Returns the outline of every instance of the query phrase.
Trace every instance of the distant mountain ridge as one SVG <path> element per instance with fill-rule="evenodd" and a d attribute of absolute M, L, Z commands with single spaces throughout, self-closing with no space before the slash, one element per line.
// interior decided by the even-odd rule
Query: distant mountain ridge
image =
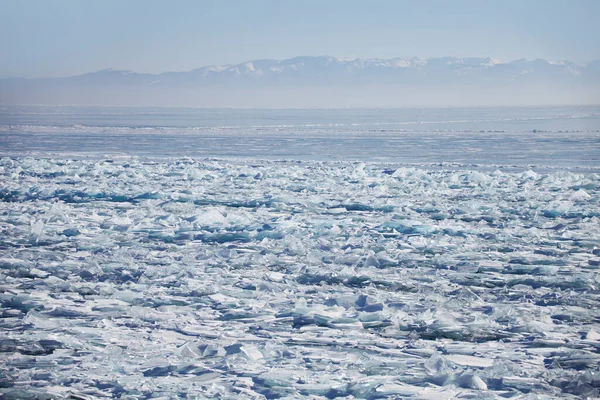
<path fill-rule="evenodd" d="M 326 77 L 330 78 L 357 77 L 380 74 L 389 79 L 393 75 L 409 74 L 411 78 L 433 74 L 456 78 L 472 76 L 519 79 L 526 75 L 556 75 L 564 78 L 586 76 L 600 78 L 600 60 L 589 63 L 578 63 L 566 60 L 554 62 L 541 59 L 530 60 L 520 59 L 505 63 L 490 57 L 470 57 L 466 58 L 452 57 L 426 58 L 415 57 L 386 59 L 368 58 L 345 59 L 326 56 L 305 56 L 282 60 L 273 60 L 269 59 L 249 61 L 237 64 L 211 65 L 184 72 L 166 72 L 155 74 L 139 73 L 126 70 L 106 69 L 66 78 L 41 78 L 28 80 L 40 81 L 74 79 L 78 81 L 87 81 L 97 79 L 106 79 L 121 83 L 125 81 L 150 85 L 161 83 L 176 83 L 185 77 L 188 83 L 221 83 L 225 80 L 245 77 L 257 80 L 263 80 L 277 78 L 289 78 L 300 79 Z"/>
<path fill-rule="evenodd" d="M 130 71 L 108 69 L 84 74 L 79 77 L 90 77 L 103 75 L 136 78 L 161 78 L 168 81 L 178 77 L 200 78 L 197 83 L 226 78 L 246 77 L 257 79 L 287 76 L 297 78 L 302 78 L 309 74 L 315 77 L 334 73 L 339 76 L 344 75 L 351 76 L 377 72 L 381 73 L 414 71 L 420 74 L 445 72 L 456 77 L 479 74 L 490 76 L 501 76 L 515 79 L 529 74 L 556 73 L 562 76 L 579 76 L 600 72 L 600 60 L 588 64 L 565 61 L 554 62 L 541 59 L 530 60 L 520 59 L 509 62 L 502 62 L 491 57 L 479 58 L 474 57 L 464 58 L 452 57 L 430 58 L 421 58 L 417 57 L 388 59 L 368 58 L 347 59 L 324 56 L 315 57 L 305 56 L 282 60 L 256 60 L 235 64 L 215 65 L 205 66 L 186 72 L 166 72 L 158 74 L 142 74 Z M 144 82 L 150 84 L 158 83 L 154 80 Z"/>
<path fill-rule="evenodd" d="M 285 87 L 306 92 L 307 88 L 312 88 L 315 95 L 318 88 L 336 88 L 346 92 L 352 88 L 380 87 L 389 88 L 441 88 L 445 87 L 478 89 L 483 87 L 493 92 L 494 87 L 505 91 L 508 86 L 521 88 L 534 85 L 543 90 L 554 87 L 566 90 L 577 89 L 586 93 L 586 87 L 600 86 L 600 61 L 581 63 L 566 61 L 529 60 L 523 59 L 505 62 L 489 57 L 445 57 L 423 58 L 415 57 L 386 59 L 372 58 L 358 58 L 348 59 L 325 56 L 303 56 L 282 60 L 256 60 L 235 64 L 204 66 L 187 72 L 166 72 L 155 74 L 109 69 L 63 78 L 22 79 L 16 78 L 0 80 L 0 102 L 5 103 L 44 101 L 54 93 L 61 101 L 105 104 L 111 91 L 115 97 L 119 89 L 130 92 L 118 96 L 135 97 L 147 103 L 153 95 L 177 99 L 206 97 L 209 91 L 221 89 L 226 91 L 241 90 L 248 96 L 254 91 L 274 91 L 281 92 Z M 596 102 L 585 93 L 582 102 Z M 276 105 L 278 100 L 270 94 L 266 94 Z M 223 96 L 225 92 L 218 92 L 216 97 Z M 202 105 L 211 105 L 203 100 Z M 87 91 L 87 98 L 82 91 Z"/>

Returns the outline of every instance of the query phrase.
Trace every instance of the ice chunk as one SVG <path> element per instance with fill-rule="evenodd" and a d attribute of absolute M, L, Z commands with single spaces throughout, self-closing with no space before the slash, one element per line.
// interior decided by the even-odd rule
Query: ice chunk
<path fill-rule="evenodd" d="M 451 361 L 456 364 L 464 366 L 475 367 L 489 367 L 494 364 L 494 360 L 485 358 L 466 355 L 453 354 L 451 355 L 446 355 L 443 357 L 447 360 Z"/>
<path fill-rule="evenodd" d="M 590 329 L 585 335 L 585 339 L 587 340 L 596 341 L 600 341 L 600 334 L 595 331 L 594 329 Z"/>
<path fill-rule="evenodd" d="M 241 351 L 252 361 L 256 361 L 263 358 L 263 355 L 257 347 L 253 345 L 248 344 L 241 347 Z"/>
<path fill-rule="evenodd" d="M 582 189 L 579 189 L 570 195 L 570 200 L 575 201 L 584 201 L 588 200 L 592 198 L 586 191 Z"/>
<path fill-rule="evenodd" d="M 488 390 L 486 383 L 478 376 L 473 373 L 467 372 L 460 375 L 456 380 L 456 382 L 460 387 L 476 389 L 477 390 Z"/>

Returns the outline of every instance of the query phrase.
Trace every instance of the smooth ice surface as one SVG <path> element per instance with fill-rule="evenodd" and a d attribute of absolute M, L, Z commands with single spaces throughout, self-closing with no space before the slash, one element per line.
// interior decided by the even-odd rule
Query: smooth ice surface
<path fill-rule="evenodd" d="M 2 176 L 0 257 L 2 390 L 10 398 L 34 398 L 36 392 L 60 396 L 149 398 L 182 396 L 246 398 L 311 397 L 383 398 L 388 397 L 442 398 L 479 396 L 512 398 L 530 393 L 551 396 L 598 396 L 600 332 L 600 242 L 599 173 L 433 170 L 359 163 L 295 162 L 232 162 L 184 159 L 159 161 L 2 158 L 0 164 Z"/>
<path fill-rule="evenodd" d="M 395 162 L 412 164 L 443 163 L 472 165 L 596 169 L 600 166 L 600 107 L 450 108 L 426 109 L 196 109 L 72 107 L 6 107 L 0 107 L 0 155 L 61 155 L 112 156 L 177 157 L 245 159 Z"/>

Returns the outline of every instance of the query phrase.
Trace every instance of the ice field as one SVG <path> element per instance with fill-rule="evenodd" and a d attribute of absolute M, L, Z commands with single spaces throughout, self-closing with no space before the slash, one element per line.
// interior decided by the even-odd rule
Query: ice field
<path fill-rule="evenodd" d="M 240 110 L 153 113 L 33 108 L 0 111 L 0 381 L 0 397 L 9 399 L 284 398 L 548 399 L 600 397 L 600 113 L 597 108 L 565 109 L 395 110 L 272 111 Z"/>

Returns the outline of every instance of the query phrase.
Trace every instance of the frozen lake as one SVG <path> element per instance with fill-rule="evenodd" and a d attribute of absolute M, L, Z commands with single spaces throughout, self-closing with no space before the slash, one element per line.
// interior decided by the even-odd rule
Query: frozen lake
<path fill-rule="evenodd" d="M 600 107 L 361 110 L 231 110 L 5 107 L 0 113 L 0 392 L 8 399 L 69 398 L 250 398 L 579 398 L 600 396 Z"/>
<path fill-rule="evenodd" d="M 138 109 L 73 107 L 0 107 L 0 154 L 8 155 L 41 154 L 130 155 L 150 157 L 189 157 L 200 158 L 372 161 L 416 164 L 451 163 L 510 166 L 595 167 L 600 166 L 600 107 L 556 107 L 440 109 L 269 109 L 265 110 L 179 109 Z"/>

